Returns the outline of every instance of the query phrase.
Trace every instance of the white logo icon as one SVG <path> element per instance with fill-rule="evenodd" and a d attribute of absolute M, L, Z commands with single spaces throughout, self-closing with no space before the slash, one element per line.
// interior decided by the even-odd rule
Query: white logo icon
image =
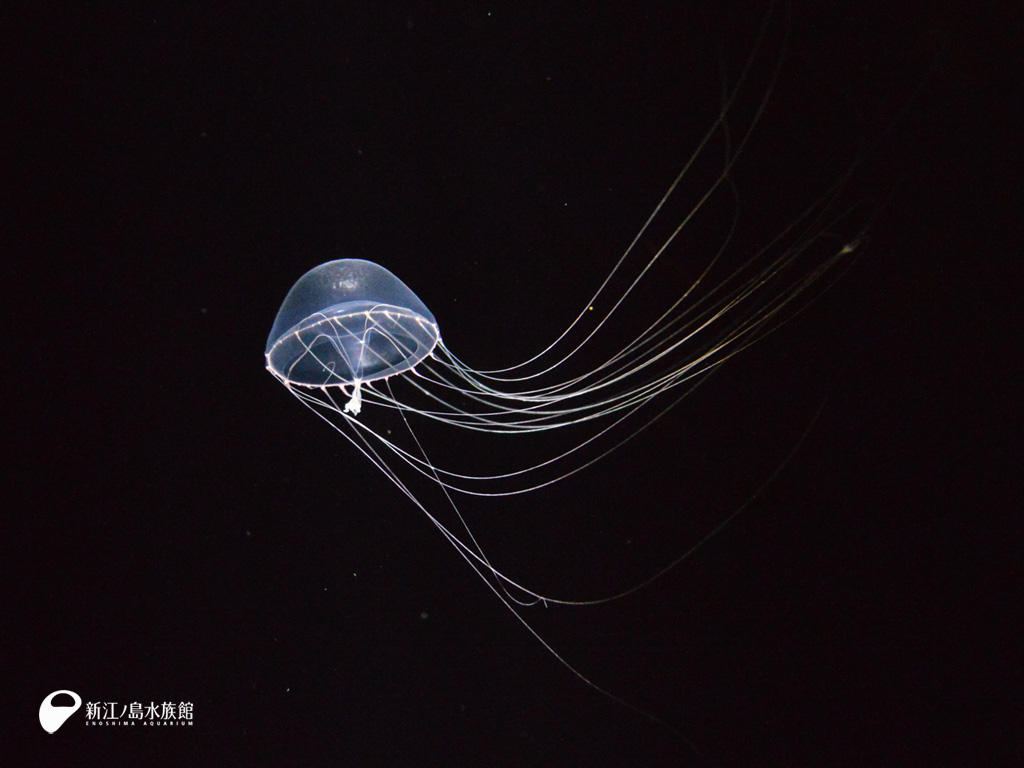
<path fill-rule="evenodd" d="M 78 694 L 68 690 L 58 690 L 48 695 L 41 704 L 39 710 L 39 721 L 44 730 L 51 734 L 57 731 L 70 716 L 81 707 L 82 701 Z M 74 700 L 73 706 L 54 706 L 51 701 L 60 694 L 70 695 Z"/>

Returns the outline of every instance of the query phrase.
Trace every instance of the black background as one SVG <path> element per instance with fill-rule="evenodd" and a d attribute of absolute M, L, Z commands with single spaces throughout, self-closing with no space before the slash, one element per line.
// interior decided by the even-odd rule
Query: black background
<path fill-rule="evenodd" d="M 365 257 L 391 268 L 434 310 L 449 348 L 484 367 L 522 358 L 570 318 L 617 258 L 716 115 L 723 81 L 734 82 L 766 15 L 761 5 L 668 3 L 518 4 L 509 7 L 404 3 L 266 6 L 218 4 L 216 9 L 31 3 L 4 11 L 4 423 L 3 743 L 8 764 L 102 764 L 109 760 L 277 765 L 854 765 L 1021 764 L 1021 640 L 1012 628 L 1020 582 L 1008 569 L 1022 542 L 1018 495 L 1016 329 L 1009 314 L 1021 239 L 1012 199 L 1019 139 L 1003 122 L 1018 95 L 1010 53 L 1018 19 L 981 17 L 956 5 L 841 2 L 776 9 L 735 125 L 746 126 L 789 29 L 780 83 L 736 174 L 743 215 L 737 248 L 754 248 L 796 216 L 868 143 L 874 146 L 846 204 L 885 202 L 854 268 L 801 317 L 737 359 L 630 446 L 551 491 L 465 508 L 475 531 L 500 567 L 547 594 L 596 597 L 632 585 L 699 540 L 774 471 L 824 404 L 799 454 L 745 513 L 668 576 L 636 596 L 600 608 L 533 608 L 526 618 L 583 675 L 678 729 L 683 739 L 583 685 L 521 628 L 421 515 L 388 481 L 264 372 L 264 339 L 286 290 L 305 270 L 331 258 Z M 187 728 L 86 728 L 81 713 L 51 737 L 35 721 L 40 700 L 61 687 L 94 701 L 193 701 L 196 724 Z M 684 276 L 706 257 L 694 244 L 667 257 Z M 714 161 L 692 176 L 683 201 L 701 192 Z M 426 432 L 458 460 L 458 441 Z"/>

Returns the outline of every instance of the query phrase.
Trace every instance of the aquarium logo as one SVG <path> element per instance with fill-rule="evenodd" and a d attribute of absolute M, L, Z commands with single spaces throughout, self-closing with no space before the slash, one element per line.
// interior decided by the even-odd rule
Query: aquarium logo
<path fill-rule="evenodd" d="M 175 702 L 171 701 L 123 704 L 113 701 L 87 701 L 85 705 L 85 726 L 158 727 L 193 726 L 194 703 L 183 701 Z M 58 730 L 83 704 L 83 700 L 77 693 L 67 690 L 58 690 L 48 695 L 39 707 L 39 720 L 43 729 L 52 734 Z"/>
<path fill-rule="evenodd" d="M 57 690 L 46 696 L 39 707 L 39 721 L 43 729 L 49 733 L 55 733 L 66 721 L 69 717 L 81 707 L 82 700 L 77 693 L 69 690 Z M 65 699 L 69 697 L 73 700 L 73 704 L 53 704 L 54 698 L 63 695 Z"/>

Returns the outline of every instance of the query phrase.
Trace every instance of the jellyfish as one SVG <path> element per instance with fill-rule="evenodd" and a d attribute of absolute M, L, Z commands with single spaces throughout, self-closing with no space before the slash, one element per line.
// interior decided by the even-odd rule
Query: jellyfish
<path fill-rule="evenodd" d="M 384 266 L 364 259 L 334 259 L 305 272 L 289 291 L 275 319 L 264 350 L 267 370 L 295 397 L 349 441 L 423 513 L 525 627 L 574 674 L 606 693 L 577 671 L 534 630 L 521 609 L 538 603 L 593 604 L 621 598 L 660 577 L 730 522 L 744 507 L 737 507 L 699 541 L 642 581 L 614 594 L 576 600 L 542 593 L 494 566 L 459 508 L 463 497 L 504 498 L 528 494 L 583 472 L 630 440 L 641 439 L 645 430 L 710 378 L 721 366 L 796 316 L 843 272 L 866 235 L 868 225 L 839 199 L 859 159 L 765 242 L 746 253 L 737 253 L 738 194 L 732 175 L 772 93 L 777 72 L 754 103 L 749 123 L 738 133 L 728 120 L 754 60 L 752 55 L 734 88 L 723 96 L 717 117 L 632 238 L 561 327 L 539 342 L 532 354 L 496 368 L 476 366 L 446 346 L 441 323 L 414 290 Z M 676 250 L 682 234 L 698 220 L 713 199 L 723 200 L 732 211 L 717 240 L 681 287 L 668 295 L 656 282 L 656 266 Z M 717 173 L 709 186 L 683 193 L 693 167 L 714 148 L 722 150 Z M 480 468 L 453 448 L 469 436 L 495 447 L 490 463 Z M 421 437 L 429 424 L 447 459 L 440 462 Z M 502 451 L 503 444 L 530 439 L 531 451 Z M 424 497 L 421 487 L 432 488 L 432 500 Z M 442 519 L 437 504 L 453 513 Z"/>

